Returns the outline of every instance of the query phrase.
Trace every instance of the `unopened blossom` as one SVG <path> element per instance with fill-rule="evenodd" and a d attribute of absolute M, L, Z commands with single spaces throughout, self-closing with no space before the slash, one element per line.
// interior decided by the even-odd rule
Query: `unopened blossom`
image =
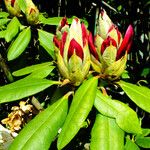
<path fill-rule="evenodd" d="M 104 78 L 108 78 L 112 80 L 119 78 L 119 77 L 123 72 L 125 70 L 127 58 L 127 54 L 131 48 L 134 31 L 133 32 L 133 28 L 130 24 L 125 34 L 124 38 L 123 39 L 122 35 L 118 29 L 112 22 L 106 13 L 105 10 L 102 10 L 99 16 L 99 19 L 97 28 L 97 32 L 94 38 L 94 42 L 93 43 L 93 38 L 91 32 L 89 38 L 90 53 L 91 51 L 92 66 L 95 71 L 101 74 Z"/>
<path fill-rule="evenodd" d="M 39 16 L 39 10 L 38 9 L 32 1 L 33 0 L 25 0 L 26 2 L 26 9 L 25 13 L 27 20 L 28 23 L 31 24 L 36 24 L 38 22 Z"/>
<path fill-rule="evenodd" d="M 70 82 L 76 86 L 80 84 L 86 77 L 89 71 L 90 65 L 90 56 L 88 43 L 88 39 L 89 33 L 83 23 L 80 23 L 80 20 L 77 18 L 73 19 L 72 24 L 69 26 L 66 18 L 63 18 L 60 23 L 60 24 L 57 28 L 56 34 L 54 37 L 55 52 L 57 61 L 57 64 L 59 71 L 64 78 L 65 79 L 69 79 Z"/>
<path fill-rule="evenodd" d="M 14 16 L 18 16 L 19 17 L 21 13 L 21 10 L 18 4 L 17 0 L 4 0 L 7 11 L 11 14 L 10 15 Z"/>

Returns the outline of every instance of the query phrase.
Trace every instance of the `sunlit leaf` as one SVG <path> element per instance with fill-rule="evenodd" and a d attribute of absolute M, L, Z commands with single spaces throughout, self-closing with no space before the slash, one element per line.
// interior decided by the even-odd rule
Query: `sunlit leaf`
<path fill-rule="evenodd" d="M 52 72 L 55 67 L 53 66 L 46 66 L 42 68 L 33 72 L 28 76 L 25 78 L 41 78 L 41 79 L 46 77 Z"/>
<path fill-rule="evenodd" d="M 30 41 L 31 37 L 31 30 L 29 26 L 28 28 L 24 29 L 18 36 L 15 40 L 10 46 L 8 49 L 8 52 L 7 57 L 9 61 L 14 59 L 21 55 L 27 47 Z"/>
<path fill-rule="evenodd" d="M 150 137 L 140 137 L 142 138 L 137 138 L 135 142 L 136 144 L 143 148 L 150 148 Z"/>
<path fill-rule="evenodd" d="M 9 149 L 10 150 L 30 150 L 48 150 L 51 144 L 58 132 L 58 131 L 61 127 L 66 117 L 68 108 L 68 101 L 67 101 L 69 94 L 66 94 L 66 95 L 49 107 L 39 114 L 32 120 L 27 124 L 19 134 L 11 145 Z"/>
<path fill-rule="evenodd" d="M 0 26 L 1 26 L 5 25 L 9 20 L 10 22 L 10 19 L 4 18 L 5 19 L 0 19 Z"/>
<path fill-rule="evenodd" d="M 9 13 L 5 12 L 0 12 L 0 18 L 7 18 L 9 15 Z"/>
<path fill-rule="evenodd" d="M 5 36 L 6 30 L 2 30 L 1 32 L 0 30 L 0 38 L 5 38 Z"/>
<path fill-rule="evenodd" d="M 96 93 L 97 83 L 98 82 L 97 78 L 94 77 L 86 81 L 79 87 L 74 96 L 71 105 L 70 109 L 64 124 L 62 128 L 62 130 L 58 138 L 58 140 L 57 145 L 58 149 L 62 149 L 64 147 L 70 142 L 80 129 L 82 126 L 89 113 L 90 112 L 93 105 Z"/>
<path fill-rule="evenodd" d="M 16 18 L 18 17 L 14 17 L 9 23 L 7 26 L 5 34 L 5 38 L 6 42 L 10 42 L 17 34 L 19 32 L 19 28 L 20 24 L 18 19 Z"/>
<path fill-rule="evenodd" d="M 54 52 L 53 37 L 54 35 L 50 33 L 43 30 L 40 30 L 39 28 L 38 32 L 40 44 L 48 53 L 48 55 L 49 53 L 51 57 L 54 58 Z"/>
<path fill-rule="evenodd" d="M 95 100 L 94 105 L 97 109 L 98 111 L 104 115 L 111 117 L 116 118 L 116 121 L 119 127 L 123 130 L 130 133 L 139 133 L 143 132 L 141 130 L 140 123 L 137 116 L 136 112 L 132 110 L 129 106 L 121 102 L 116 100 L 112 100 L 110 97 L 106 96 L 105 96 L 99 91 L 97 91 L 97 95 Z"/>
<path fill-rule="evenodd" d="M 140 148 L 131 140 L 127 138 L 126 137 L 126 141 L 125 148 L 123 149 L 128 150 L 140 150 Z"/>
<path fill-rule="evenodd" d="M 43 68 L 43 67 L 50 66 L 54 63 L 50 62 L 46 62 L 44 63 L 38 64 L 30 66 L 24 67 L 26 68 L 23 68 L 14 72 L 13 73 L 14 76 L 20 76 L 24 75 L 29 74 Z"/>
<path fill-rule="evenodd" d="M 0 103 L 2 103 L 18 100 L 25 97 L 30 96 L 44 90 L 45 89 L 55 84 L 59 84 L 59 82 L 58 81 L 54 81 L 43 79 L 29 78 L 25 78 L 20 80 L 19 80 L 13 83 L 3 86 L 0 87 Z"/>
<path fill-rule="evenodd" d="M 17 0 L 18 2 L 19 7 L 20 7 L 23 12 L 24 14 L 26 10 L 26 4 L 25 0 Z"/>
<path fill-rule="evenodd" d="M 118 83 L 124 91 L 135 104 L 144 110 L 150 113 L 150 89 L 146 87 L 142 86 L 138 86 L 134 84 L 128 83 L 123 81 L 119 81 Z"/>
<path fill-rule="evenodd" d="M 100 114 L 97 114 L 96 119 L 94 125 L 92 129 L 91 136 L 90 150 L 124 150 L 124 131 L 119 128 L 115 121 L 115 119 L 104 116 Z"/>

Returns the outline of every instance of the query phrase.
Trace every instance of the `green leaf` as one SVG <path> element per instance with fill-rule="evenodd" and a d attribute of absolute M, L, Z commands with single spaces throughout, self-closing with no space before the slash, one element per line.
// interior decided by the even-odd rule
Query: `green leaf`
<path fill-rule="evenodd" d="M 55 26 L 59 25 L 60 22 L 63 17 L 58 17 L 46 18 L 41 14 L 40 13 L 39 18 L 40 23 L 46 24 L 49 25 L 57 25 Z"/>
<path fill-rule="evenodd" d="M 13 83 L 3 86 L 0 87 L 0 103 L 8 102 L 18 100 L 25 97 L 30 96 L 44 90 L 45 89 L 55 84 L 59 84 L 59 82 L 58 81 L 54 81 L 43 79 L 29 78 L 25 78 L 20 80 L 19 80 Z"/>
<path fill-rule="evenodd" d="M 0 19 L 0 26 L 2 26 L 6 24 L 10 19 L 4 18 L 5 19 Z"/>
<path fill-rule="evenodd" d="M 4 31 L 0 31 L 0 38 L 5 38 L 5 36 L 6 30 L 2 30 Z"/>
<path fill-rule="evenodd" d="M 20 24 L 19 21 L 15 16 L 9 23 L 7 26 L 6 30 L 5 37 L 6 42 L 10 42 L 17 34 L 19 32 L 19 28 Z"/>
<path fill-rule="evenodd" d="M 7 57 L 9 61 L 14 59 L 18 57 L 18 56 L 22 54 L 27 47 L 30 41 L 31 37 L 31 30 L 29 26 L 28 28 L 24 29 L 18 36 L 15 40 L 10 46 L 8 50 L 8 52 Z"/>
<path fill-rule="evenodd" d="M 140 150 L 140 148 L 131 140 L 127 138 L 126 139 L 126 143 L 124 149 L 127 150 Z"/>
<path fill-rule="evenodd" d="M 0 18 L 7 18 L 9 15 L 9 13 L 5 12 L 0 12 Z"/>
<path fill-rule="evenodd" d="M 48 66 L 50 66 L 54 63 L 50 62 L 47 62 L 43 63 L 30 66 L 28 66 L 22 69 L 16 71 L 12 73 L 14 76 L 20 76 L 24 75 L 29 74 L 36 71 L 40 69 L 42 69 Z"/>
<path fill-rule="evenodd" d="M 142 128 L 142 134 L 138 134 L 135 136 L 135 140 L 136 139 L 147 136 L 150 134 L 150 129 L 148 128 Z"/>
<path fill-rule="evenodd" d="M 143 86 L 139 86 L 129 83 L 123 81 L 119 81 L 118 83 L 124 91 L 135 104 L 144 110 L 150 113 L 150 89 L 147 89 L 149 88 Z"/>
<path fill-rule="evenodd" d="M 60 129 L 63 124 L 67 114 L 68 106 L 68 96 L 71 94 L 66 94 L 66 95 L 52 105 L 39 114 L 24 127 L 9 148 L 9 150 L 30 150 L 48 150 L 52 142 L 57 134 L 59 129 Z"/>
<path fill-rule="evenodd" d="M 146 77 L 149 73 L 150 75 L 150 68 L 144 68 L 141 74 L 141 76 Z"/>
<path fill-rule="evenodd" d="M 18 2 L 18 4 L 20 8 L 23 12 L 24 14 L 26 10 L 26 4 L 25 0 L 17 0 Z"/>
<path fill-rule="evenodd" d="M 53 70 L 55 67 L 53 66 L 46 66 L 33 72 L 28 76 L 25 78 L 44 78 L 48 76 Z"/>
<path fill-rule="evenodd" d="M 94 105 L 98 111 L 104 115 L 115 118 L 118 125 L 121 129 L 129 133 L 141 133 L 142 131 L 140 125 L 140 123 L 137 116 L 136 112 L 131 109 L 130 107 L 125 104 L 121 102 L 116 100 L 112 100 L 110 97 L 106 96 L 104 96 L 101 92 L 97 90 L 97 93 L 96 98 L 94 104 Z"/>
<path fill-rule="evenodd" d="M 97 113 L 96 120 L 92 129 L 91 136 L 90 150 L 124 150 L 124 131 L 119 128 L 115 121 L 116 120 L 102 115 Z"/>
<path fill-rule="evenodd" d="M 142 136 L 148 136 L 150 133 L 150 129 L 148 128 L 143 128 L 142 131 Z"/>
<path fill-rule="evenodd" d="M 143 148 L 150 148 L 150 137 L 140 137 L 142 138 L 137 138 L 135 142 L 136 144 Z"/>
<path fill-rule="evenodd" d="M 64 124 L 62 128 L 62 130 L 58 138 L 57 145 L 57 146 L 59 150 L 66 146 L 73 138 L 75 136 L 82 126 L 89 113 L 92 108 L 94 102 L 96 91 L 98 79 L 94 77 L 84 82 L 83 83 L 78 89 L 75 94 L 72 101 L 70 109 Z"/>
<path fill-rule="evenodd" d="M 53 37 L 54 35 L 50 33 L 43 30 L 38 29 L 38 32 L 40 44 L 48 53 L 48 55 L 49 53 L 51 57 L 54 58 L 54 52 Z"/>

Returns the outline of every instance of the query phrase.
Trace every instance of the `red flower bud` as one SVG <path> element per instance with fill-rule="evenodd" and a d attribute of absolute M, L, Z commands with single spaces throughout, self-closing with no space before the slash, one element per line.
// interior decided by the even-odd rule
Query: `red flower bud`
<path fill-rule="evenodd" d="M 63 18 L 58 27 L 57 26 L 56 34 L 54 37 L 53 41 L 55 46 L 55 50 L 58 67 L 58 68 L 60 72 L 63 77 L 69 79 L 71 83 L 75 85 L 79 85 L 84 79 L 88 73 L 90 66 L 90 57 L 88 45 L 88 33 L 86 27 L 85 28 L 84 24 L 81 24 L 79 19 L 75 18 L 75 20 L 74 18 L 70 27 L 69 26 L 66 18 Z"/>

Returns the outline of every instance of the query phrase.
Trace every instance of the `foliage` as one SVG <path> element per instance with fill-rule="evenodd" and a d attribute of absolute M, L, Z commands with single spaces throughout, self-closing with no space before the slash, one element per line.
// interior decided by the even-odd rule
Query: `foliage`
<path fill-rule="evenodd" d="M 150 71 L 149 62 L 150 58 L 148 40 L 148 23 L 147 18 L 143 16 L 147 14 L 149 3 L 147 0 L 143 1 L 138 1 L 135 5 L 134 1 L 118 1 L 110 0 L 106 2 L 93 0 L 83 1 L 76 1 L 66 0 L 64 4 L 63 1 L 59 1 L 59 5 L 57 9 L 56 0 L 49 4 L 47 1 L 17 0 L 13 4 L 0 2 L 0 98 L 1 120 L 7 117 L 13 105 L 17 105 L 20 100 L 25 100 L 34 105 L 36 109 L 43 107 L 43 110 L 39 109 L 39 113 L 28 123 L 23 127 L 8 149 L 13 150 L 26 149 L 41 149 L 45 150 L 50 149 L 84 149 L 86 144 L 90 142 L 90 149 L 96 150 L 101 149 L 107 150 L 112 149 L 119 150 L 123 149 L 130 150 L 138 150 L 141 148 L 150 148 L 150 125 L 145 121 L 149 121 L 150 105 Z M 116 44 L 120 45 L 115 50 L 113 43 L 114 41 L 108 37 L 106 45 L 102 46 L 99 42 L 98 32 L 105 33 L 101 28 L 97 31 L 97 20 L 102 8 L 106 10 L 108 15 L 118 27 L 114 26 L 114 31 L 108 35 L 114 38 L 115 32 L 121 31 L 122 37 L 126 38 L 125 30 L 129 24 L 132 24 L 135 32 L 130 54 L 127 55 L 127 50 L 120 50 L 124 45 L 118 44 L 123 38 Z M 123 57 L 117 58 L 118 50 L 124 53 Z M 89 36 L 94 34 L 97 38 L 94 46 L 92 37 Z M 38 108 L 32 101 L 34 96 L 37 100 Z M 126 44 L 131 46 L 132 41 L 125 40 Z M 62 22 L 65 20 L 62 16 L 67 16 L 67 22 Z M 98 52 L 99 47 L 104 50 Z M 76 80 L 82 78 L 77 84 Z M 7 112 L 3 113 L 5 108 L 7 108 Z M 96 61 L 96 55 L 100 56 Z M 95 48 L 97 54 L 94 56 Z M 144 21 L 139 20 L 144 17 Z M 78 27 L 73 25 L 78 23 Z M 82 59 L 86 56 L 87 60 Z M 132 29 L 130 27 L 130 34 Z M 90 61 L 91 67 L 89 65 Z"/>

